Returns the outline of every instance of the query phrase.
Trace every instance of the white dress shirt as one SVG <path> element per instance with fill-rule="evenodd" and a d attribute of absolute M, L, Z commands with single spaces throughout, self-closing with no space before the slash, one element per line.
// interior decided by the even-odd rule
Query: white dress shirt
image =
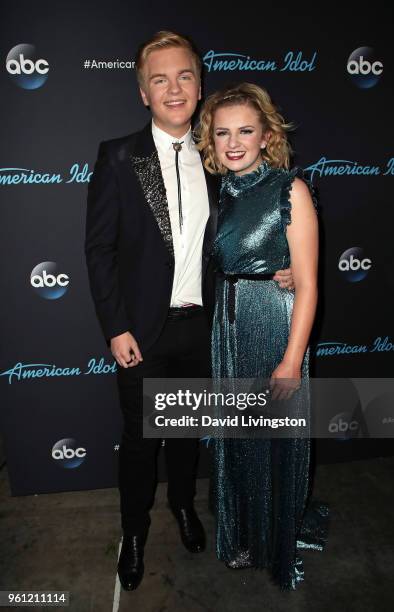
<path fill-rule="evenodd" d="M 156 126 L 152 120 L 152 133 L 158 154 L 167 195 L 174 250 L 175 262 L 174 276 L 170 306 L 181 306 L 185 304 L 195 304 L 202 305 L 201 284 L 202 249 L 205 228 L 209 215 L 209 203 L 205 177 L 200 155 L 192 138 L 191 129 L 181 138 L 176 138 L 168 134 Z M 182 234 L 179 225 L 178 192 L 174 150 L 173 143 L 183 141 L 182 148 L 179 154 L 178 160 L 181 188 L 183 217 Z"/>

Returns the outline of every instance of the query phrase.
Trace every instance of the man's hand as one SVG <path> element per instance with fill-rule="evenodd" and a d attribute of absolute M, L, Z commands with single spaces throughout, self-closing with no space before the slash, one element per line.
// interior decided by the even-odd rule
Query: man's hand
<path fill-rule="evenodd" d="M 122 334 L 112 338 L 110 344 L 112 354 L 119 365 L 124 368 L 133 367 L 139 364 L 143 359 L 136 340 L 130 332 L 126 332 Z"/>
<path fill-rule="evenodd" d="M 293 278 L 291 270 L 291 268 L 288 268 L 284 270 L 280 270 L 276 272 L 275 273 L 273 280 L 278 281 L 280 288 L 283 288 L 291 290 L 294 289 L 294 285 Z"/>

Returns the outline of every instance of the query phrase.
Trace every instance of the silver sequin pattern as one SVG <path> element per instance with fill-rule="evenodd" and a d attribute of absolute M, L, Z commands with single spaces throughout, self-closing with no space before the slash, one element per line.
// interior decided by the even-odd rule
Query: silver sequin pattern
<path fill-rule="evenodd" d="M 156 150 L 149 156 L 145 157 L 131 156 L 132 163 L 141 185 L 145 198 L 151 209 L 155 217 L 165 243 L 172 257 L 174 257 L 174 252 L 171 227 L 166 191 L 160 165 L 158 154 Z"/>

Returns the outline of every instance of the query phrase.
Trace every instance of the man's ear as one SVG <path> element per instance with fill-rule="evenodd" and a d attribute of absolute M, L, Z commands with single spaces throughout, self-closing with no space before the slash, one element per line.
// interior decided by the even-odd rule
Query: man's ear
<path fill-rule="evenodd" d="M 149 106 L 149 102 L 146 94 L 142 88 L 141 86 L 140 88 L 140 92 L 143 102 L 145 106 Z"/>

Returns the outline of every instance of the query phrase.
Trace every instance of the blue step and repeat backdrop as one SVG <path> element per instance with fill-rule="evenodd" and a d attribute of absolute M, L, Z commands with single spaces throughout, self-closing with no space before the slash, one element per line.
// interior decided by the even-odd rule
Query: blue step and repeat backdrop
<path fill-rule="evenodd" d="M 320 306 L 312 340 L 313 374 L 320 377 L 391 377 L 393 373 L 393 204 L 394 153 L 392 149 L 392 18 L 388 4 L 370 3 L 365 10 L 358 4 L 261 3 L 254 5 L 142 2 L 25 2 L 3 6 L 1 22 L 1 131 L 0 154 L 1 239 L 1 423 L 13 495 L 115 486 L 121 423 L 113 361 L 99 330 L 89 292 L 83 251 L 87 187 L 100 141 L 138 131 L 150 118 L 140 99 L 134 71 L 134 55 L 138 44 L 160 29 L 171 29 L 192 36 L 204 60 L 204 95 L 230 82 L 249 81 L 266 87 L 286 118 L 298 126 L 291 138 L 297 163 L 307 171 L 319 194 L 321 235 Z M 341 440 L 316 440 L 316 461 L 320 463 L 391 454 L 394 447 L 390 439 L 357 439 L 358 420 L 350 413 L 351 429 Z M 201 475 L 208 469 L 206 441 L 202 441 Z M 165 478 L 164 465 L 160 463 L 160 478 Z"/>

